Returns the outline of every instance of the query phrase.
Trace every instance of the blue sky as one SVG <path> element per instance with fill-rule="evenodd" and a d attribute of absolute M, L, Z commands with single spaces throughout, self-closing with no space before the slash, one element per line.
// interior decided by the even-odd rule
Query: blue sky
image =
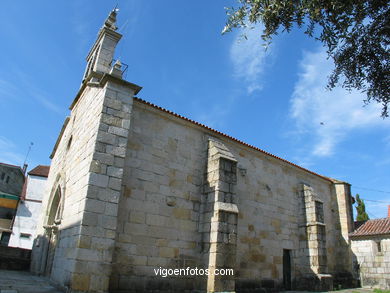
<path fill-rule="evenodd" d="M 29 166 L 51 163 L 49 157 L 65 117 L 69 114 L 68 108 L 78 90 L 85 67 L 85 57 L 109 11 L 119 2 L 118 26 L 123 36 L 115 55 L 129 66 L 126 79 L 143 87 L 139 97 L 200 122 L 321 174 L 351 183 L 353 194 L 359 193 L 365 200 L 370 218 L 385 217 L 390 199 L 390 119 L 380 119 L 380 106 L 373 104 L 363 107 L 364 96 L 357 92 L 350 93 L 340 88 L 330 91 L 325 90 L 326 78 L 332 67 L 320 43 L 306 37 L 298 30 L 277 36 L 266 53 L 261 45 L 258 28 L 246 32 L 237 31 L 221 36 L 226 19 L 224 7 L 234 5 L 235 1 L 122 1 L 71 0 L 67 1 L 3 1 L 0 10 L 0 37 L 1 41 L 0 68 L 0 161 L 19 165 L 23 164 L 30 142 L 34 143 L 28 159 Z M 241 38 L 243 32 L 249 40 Z"/>

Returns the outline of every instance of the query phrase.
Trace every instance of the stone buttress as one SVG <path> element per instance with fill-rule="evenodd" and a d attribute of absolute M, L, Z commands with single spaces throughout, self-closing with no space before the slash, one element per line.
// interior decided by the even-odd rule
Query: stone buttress
<path fill-rule="evenodd" d="M 236 182 L 237 161 L 224 144 L 217 140 L 210 138 L 208 142 L 208 153 L 207 168 L 205 190 L 205 196 L 203 204 L 203 238 L 204 252 L 208 254 L 208 268 L 210 272 L 207 281 L 207 292 L 235 292 L 235 286 L 234 275 L 229 275 L 221 276 L 214 274 L 215 270 L 225 269 L 234 272 L 236 261 L 237 231 L 238 209 L 236 202 L 235 188 Z"/>
<path fill-rule="evenodd" d="M 296 286 L 299 288 L 303 286 L 308 286 L 317 290 L 330 290 L 333 288 L 332 277 L 328 272 L 328 265 L 326 245 L 326 226 L 324 216 L 324 204 L 318 195 L 314 192 L 313 188 L 306 184 L 301 184 L 302 219 L 303 221 L 300 226 L 301 234 L 306 236 L 300 240 L 300 249 L 303 250 L 303 257 L 307 259 L 306 271 L 302 281 Z"/>

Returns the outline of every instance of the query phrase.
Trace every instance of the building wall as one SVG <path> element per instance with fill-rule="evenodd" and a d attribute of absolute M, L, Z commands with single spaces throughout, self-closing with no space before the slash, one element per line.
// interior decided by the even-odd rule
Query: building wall
<path fill-rule="evenodd" d="M 123 180 L 123 190 L 119 205 L 116 246 L 113 262 L 113 273 L 111 277 L 111 290 L 118 290 L 162 286 L 178 289 L 205 288 L 205 277 L 187 277 L 165 278 L 157 277 L 153 269 L 187 267 L 209 268 L 209 252 L 204 246 L 203 229 L 211 230 L 202 226 L 202 204 L 205 188 L 209 138 L 215 136 L 224 144 L 237 161 L 237 182 L 235 188 L 236 203 L 239 211 L 236 235 L 237 239 L 235 267 L 236 288 L 247 290 L 256 287 L 283 287 L 283 249 L 292 250 L 292 277 L 297 287 L 302 279 L 316 274 L 317 248 L 308 247 L 310 237 L 302 227 L 306 227 L 304 197 L 302 183 L 310 187 L 323 205 L 326 240 L 324 244 L 327 258 L 325 274 L 350 273 L 352 269 L 347 236 L 343 237 L 343 231 L 350 231 L 351 219 L 341 219 L 338 213 L 347 213 L 349 196 L 345 190 L 337 190 L 333 183 L 264 154 L 229 140 L 212 132 L 135 101 L 133 109 Z M 308 254 L 314 255 L 312 259 L 308 258 Z"/>
<path fill-rule="evenodd" d="M 33 242 L 36 236 L 37 222 L 41 214 L 42 206 L 42 200 L 43 196 L 46 191 L 46 185 L 47 177 L 28 175 L 27 180 L 27 186 L 25 200 L 20 202 L 19 203 L 13 226 L 11 237 L 9 242 L 9 246 L 28 249 L 32 249 Z"/>
<path fill-rule="evenodd" d="M 351 245 L 353 252 L 356 257 L 356 264 L 359 268 L 360 278 L 362 287 L 390 289 L 390 238 L 387 236 L 381 237 L 376 237 L 354 238 L 353 237 Z M 380 241 L 381 251 L 378 251 L 378 243 Z"/>
<path fill-rule="evenodd" d="M 57 188 L 61 189 L 64 205 L 62 219 L 59 229 L 58 241 L 56 246 L 53 264 L 50 275 L 53 280 L 63 286 L 70 286 L 76 262 L 81 229 L 81 223 L 83 218 L 89 178 L 89 171 L 96 142 L 100 116 L 102 111 L 104 94 L 104 90 L 96 87 L 89 87 L 84 91 L 73 109 L 53 157 L 47 183 L 47 187 L 43 201 L 43 212 L 38 224 L 36 241 L 32 256 L 32 270 L 37 273 L 48 274 L 42 260 L 46 258 L 48 248 L 45 242 L 48 233 L 44 230 L 51 206 L 53 196 Z"/>
<path fill-rule="evenodd" d="M 43 207 L 44 213 L 38 225 L 38 234 L 33 251 L 32 260 L 32 271 L 41 274 L 48 274 L 52 280 L 61 286 L 70 288 L 75 291 L 106 292 L 111 269 L 112 255 L 114 248 L 116 225 L 116 217 L 127 138 L 127 130 L 130 126 L 130 116 L 133 91 L 125 85 L 116 84 L 106 80 L 103 84 L 96 84 L 83 88 L 77 102 L 73 108 L 52 160 L 48 181 L 48 188 L 43 201 Z M 61 223 L 57 224 L 58 232 L 53 240 L 49 240 L 46 227 L 53 196 L 58 186 L 61 190 L 62 218 Z M 48 242 L 54 242 L 54 258 L 51 270 L 45 267 L 45 260 L 48 256 Z"/>
<path fill-rule="evenodd" d="M 24 176 L 19 168 L 10 167 L 0 164 L 0 191 L 10 194 L 20 196 L 22 189 L 24 181 Z"/>
<path fill-rule="evenodd" d="M 103 87 L 87 87 L 73 109 L 52 161 L 44 203 L 44 213 L 38 225 L 38 234 L 33 251 L 32 270 L 42 274 L 48 274 L 54 282 L 77 291 L 106 292 L 109 285 L 112 292 L 131 289 L 148 291 L 160 288 L 182 292 L 186 289 L 204 289 L 212 283 L 206 276 L 166 278 L 156 276 L 154 269 L 187 267 L 205 269 L 214 266 L 234 267 L 235 276 L 226 287 L 238 287 L 237 292 L 267 287 L 281 288 L 283 281 L 283 249 L 291 250 L 292 261 L 292 280 L 295 287 L 321 276 L 326 282 L 339 273 L 351 271 L 347 240 L 344 232 L 350 230 L 349 221 L 340 218 L 348 205 L 349 193 L 327 180 L 225 138 L 207 130 L 138 102 L 132 106 L 131 91 L 125 87 L 109 82 Z M 203 197 L 210 183 L 210 173 L 205 177 L 206 171 L 210 169 L 210 140 L 214 136 L 234 162 L 235 178 L 232 182 L 231 205 L 238 207 L 237 218 L 230 223 L 204 221 L 209 206 Z M 48 250 L 46 226 L 54 192 L 60 186 L 63 197 L 63 212 L 57 235 L 54 239 L 55 251 L 52 269 L 48 271 L 44 266 Z M 228 262 L 220 262 L 229 254 L 219 252 L 223 242 L 212 246 L 212 235 L 223 235 L 219 228 L 230 225 L 228 238 L 234 253 Z M 306 228 L 309 217 L 316 217 L 313 202 L 306 202 L 308 197 L 319 199 L 323 204 L 323 224 L 313 223 L 313 234 Z M 212 251 L 216 252 L 216 258 L 211 259 Z M 323 226 L 321 234 L 314 232 Z"/>
<path fill-rule="evenodd" d="M 8 245 L 11 234 L 12 222 L 15 215 L 18 202 L 23 186 L 24 182 L 24 176 L 20 168 L 11 167 L 4 164 L 0 164 L 0 193 L 5 193 L 0 196 L 0 239 L 1 245 Z"/>
<path fill-rule="evenodd" d="M 207 268 L 206 260 L 202 258 L 200 245 L 201 237 L 198 228 L 200 213 L 201 193 L 207 158 L 207 140 L 202 139 L 202 134 L 194 128 L 187 128 L 182 124 L 171 121 L 142 108 L 138 105 L 133 110 L 123 180 L 123 191 L 120 202 L 118 214 L 118 231 L 111 283 L 111 290 L 121 290 L 134 288 L 143 288 L 147 286 L 164 288 L 171 286 L 171 281 L 166 278 L 156 277 L 153 269 L 166 268 L 176 268 L 184 265 L 192 267 Z M 205 287 L 205 282 L 194 282 L 194 278 L 188 277 L 181 277 L 174 280 L 176 289 L 193 287 L 198 288 Z"/>

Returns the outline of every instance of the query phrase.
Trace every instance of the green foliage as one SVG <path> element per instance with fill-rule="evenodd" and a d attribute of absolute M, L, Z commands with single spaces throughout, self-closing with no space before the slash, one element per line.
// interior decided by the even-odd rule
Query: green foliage
<path fill-rule="evenodd" d="M 390 293 L 390 290 L 375 289 L 374 288 L 374 293 Z"/>
<path fill-rule="evenodd" d="M 389 117 L 388 107 L 390 96 L 389 60 L 390 36 L 390 6 L 387 0 L 296 0 L 292 1 L 280 0 L 238 0 L 238 8 L 227 8 L 227 23 L 222 33 L 228 32 L 237 27 L 250 27 L 257 23 L 262 22 L 264 26 L 262 38 L 268 45 L 271 41 L 273 36 L 278 34 L 280 30 L 289 32 L 296 23 L 300 27 L 305 27 L 305 34 L 322 42 L 326 46 L 328 55 L 334 60 L 335 67 L 328 81 L 328 88 L 333 88 L 339 83 L 348 90 L 354 88 L 366 93 L 365 104 L 374 101 L 382 104 L 382 117 Z"/>
<path fill-rule="evenodd" d="M 363 200 L 361 199 L 360 198 L 359 194 L 356 194 L 356 200 L 357 204 L 356 208 L 357 214 L 356 220 L 359 221 L 364 221 L 369 220 L 369 217 L 365 210 L 365 205 Z"/>

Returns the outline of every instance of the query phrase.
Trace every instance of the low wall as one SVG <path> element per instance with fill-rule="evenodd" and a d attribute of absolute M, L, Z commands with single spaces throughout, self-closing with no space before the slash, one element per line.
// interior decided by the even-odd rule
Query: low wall
<path fill-rule="evenodd" d="M 390 239 L 381 238 L 368 239 L 353 239 L 351 247 L 356 257 L 357 265 L 359 269 L 361 283 L 362 287 L 371 288 L 390 289 Z M 378 250 L 380 244 L 380 251 Z"/>
<path fill-rule="evenodd" d="M 13 270 L 29 270 L 31 257 L 31 250 L 12 247 L 2 246 L 0 246 L 0 269 Z"/>

